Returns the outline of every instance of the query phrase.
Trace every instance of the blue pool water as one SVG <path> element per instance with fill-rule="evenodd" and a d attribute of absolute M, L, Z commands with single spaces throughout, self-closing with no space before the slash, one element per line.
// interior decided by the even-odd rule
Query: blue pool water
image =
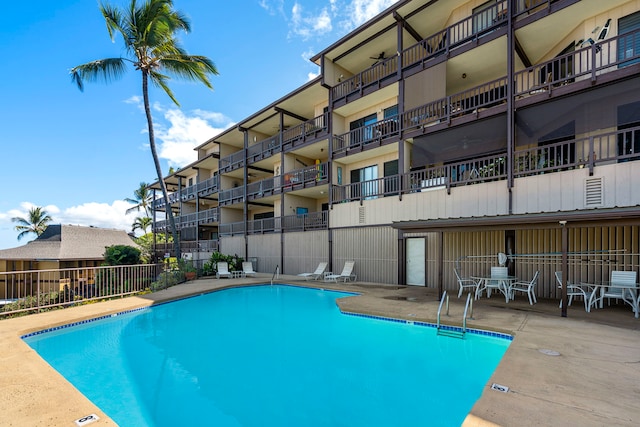
<path fill-rule="evenodd" d="M 462 339 L 437 336 L 435 328 L 403 322 L 341 314 L 334 300 L 351 294 L 281 285 L 236 288 L 203 295 L 24 338 L 44 359 L 121 426 L 340 426 L 459 426 L 470 410 L 510 343 L 508 339 L 469 333 Z"/>

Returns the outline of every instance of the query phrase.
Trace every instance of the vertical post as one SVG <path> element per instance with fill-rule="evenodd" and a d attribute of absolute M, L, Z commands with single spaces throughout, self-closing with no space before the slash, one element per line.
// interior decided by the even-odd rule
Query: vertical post
<path fill-rule="evenodd" d="M 568 230 L 566 226 L 566 221 L 560 221 L 562 232 L 561 239 L 562 237 L 562 265 L 561 267 L 562 281 L 561 298 L 562 302 L 561 317 L 567 317 L 568 295 L 567 289 L 568 277 Z"/>
<path fill-rule="evenodd" d="M 443 245 L 443 231 L 438 231 L 438 243 L 439 251 L 437 263 L 437 271 L 438 293 L 439 295 L 443 295 L 443 252 L 444 254 Z"/>
<path fill-rule="evenodd" d="M 507 127 L 507 157 L 506 162 L 507 172 L 508 202 L 508 210 L 509 214 L 513 214 L 513 209 L 512 190 L 514 182 L 513 167 L 514 145 L 514 125 L 515 121 L 514 100 L 514 40 L 515 36 L 513 28 L 513 20 L 514 8 L 512 8 L 512 1 L 507 4 L 508 29 L 507 34 Z"/>

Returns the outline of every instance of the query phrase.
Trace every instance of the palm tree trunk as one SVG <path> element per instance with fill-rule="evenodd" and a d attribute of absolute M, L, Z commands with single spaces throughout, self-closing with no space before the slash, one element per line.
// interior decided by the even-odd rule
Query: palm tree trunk
<path fill-rule="evenodd" d="M 149 139 L 150 147 L 152 154 L 159 183 L 161 188 L 164 201 L 166 207 L 165 211 L 168 218 L 173 238 L 174 249 L 176 258 L 180 261 L 181 255 L 180 246 L 180 242 L 171 207 L 169 203 L 166 185 L 163 179 L 163 176 L 156 148 L 152 118 L 150 108 L 148 93 L 148 73 L 143 68 L 142 73 L 142 87 L 145 112 L 148 124 Z"/>

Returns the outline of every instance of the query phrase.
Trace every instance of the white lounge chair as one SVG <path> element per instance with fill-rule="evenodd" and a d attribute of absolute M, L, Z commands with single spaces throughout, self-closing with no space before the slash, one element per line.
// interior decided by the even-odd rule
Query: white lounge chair
<path fill-rule="evenodd" d="M 478 285 L 476 281 L 470 278 L 463 278 L 461 277 L 457 268 L 454 268 L 455 275 L 459 286 L 458 298 L 460 298 L 465 288 L 472 288 L 475 295 L 475 293 Z"/>
<path fill-rule="evenodd" d="M 357 276 L 353 273 L 353 269 L 356 261 L 346 261 L 343 269 L 340 274 L 330 274 L 325 276 L 324 279 L 325 282 L 336 282 L 341 279 L 343 282 L 350 281 L 355 281 Z"/>
<path fill-rule="evenodd" d="M 589 312 L 590 310 L 589 301 L 592 295 L 593 291 L 593 287 L 588 287 L 585 290 L 582 286 L 573 284 L 567 282 L 568 307 L 572 302 L 573 297 L 583 297 L 585 307 L 585 311 Z M 556 271 L 555 274 L 556 280 L 560 289 L 562 289 L 562 271 Z M 560 309 L 562 306 L 562 298 L 560 301 Z"/>
<path fill-rule="evenodd" d="M 321 278 L 325 271 L 328 263 L 326 262 L 320 262 L 318 266 L 314 272 L 310 273 L 301 273 L 297 275 L 297 276 L 306 278 L 304 279 L 306 280 L 317 280 Z"/>
<path fill-rule="evenodd" d="M 252 262 L 243 262 L 242 265 L 243 270 L 243 274 L 246 276 L 254 276 L 255 278 L 256 273 L 253 269 L 253 265 Z"/>
<path fill-rule="evenodd" d="M 521 281 L 517 281 L 512 284 L 510 288 L 512 300 L 515 292 L 527 293 L 530 305 L 537 303 L 535 292 L 535 288 L 537 284 L 539 273 L 537 270 L 530 282 Z"/>
<path fill-rule="evenodd" d="M 217 269 L 216 276 L 218 279 L 222 277 L 224 277 L 231 278 L 232 276 L 228 269 L 228 263 L 226 262 L 218 262 L 217 265 Z"/>

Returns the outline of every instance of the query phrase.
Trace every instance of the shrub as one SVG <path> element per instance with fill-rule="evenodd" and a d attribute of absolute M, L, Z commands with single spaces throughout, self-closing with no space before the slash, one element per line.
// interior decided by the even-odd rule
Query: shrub
<path fill-rule="evenodd" d="M 238 271 L 242 270 L 242 263 L 244 259 L 236 254 L 232 255 L 228 255 L 218 252 L 214 252 L 211 256 L 210 260 L 204 264 L 203 269 L 203 275 L 214 275 L 217 271 L 217 262 L 227 262 L 229 267 L 229 271 Z"/>
<path fill-rule="evenodd" d="M 135 265 L 140 264 L 141 251 L 135 247 L 124 245 L 114 245 L 106 248 L 104 256 L 105 258 L 105 265 L 111 266 L 124 265 Z"/>

